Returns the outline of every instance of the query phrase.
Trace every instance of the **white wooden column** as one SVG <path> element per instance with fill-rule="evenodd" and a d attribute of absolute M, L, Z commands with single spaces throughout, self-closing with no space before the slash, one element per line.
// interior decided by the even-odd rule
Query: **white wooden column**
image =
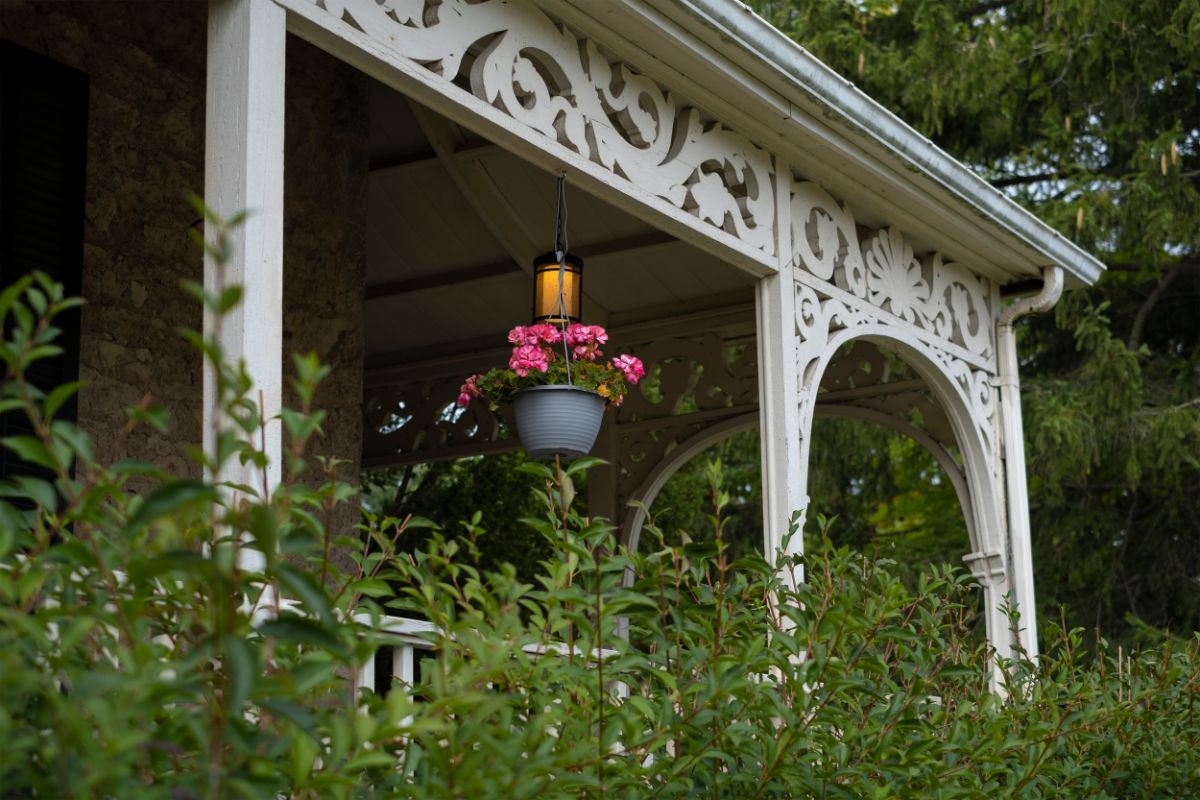
<path fill-rule="evenodd" d="M 1011 553 L 1010 567 L 1012 588 L 1020 623 L 1020 640 L 1027 656 L 1032 659 L 1038 658 L 1036 603 L 1033 569 L 1028 483 L 1024 447 L 1024 437 L 1015 324 L 1018 319 L 1026 314 L 1044 312 L 1053 308 L 1063 292 L 1064 276 L 1062 268 L 1051 266 L 1044 269 L 1042 289 L 1034 296 L 1014 301 L 1000 313 L 996 324 L 998 379 L 1000 390 L 999 416 L 1000 438 L 1004 446 L 1003 469 L 1006 492 L 1008 542 Z"/>
<path fill-rule="evenodd" d="M 286 12 L 269 0 L 212 0 L 209 4 L 204 198 L 209 208 L 224 219 L 244 209 L 250 213 L 244 224 L 233 232 L 231 257 L 225 266 L 224 283 L 244 286 L 243 303 L 221 320 L 220 341 L 227 359 L 244 361 L 255 386 L 253 400 L 262 392 L 264 418 L 269 420 L 266 431 L 266 452 L 270 459 L 268 487 L 277 486 L 281 475 L 281 429 L 279 419 L 282 384 L 282 324 L 284 103 Z M 206 366 L 204 374 L 204 444 L 206 452 L 214 452 L 215 374 Z M 242 471 L 235 463 L 222 478 L 261 487 L 263 474 L 257 470 Z M 206 257 L 204 284 L 212 292 L 218 279 L 217 263 Z M 207 336 L 214 332 L 214 320 L 206 313 L 203 325 Z M 210 225 L 205 232 L 211 241 L 213 232 Z"/>
<path fill-rule="evenodd" d="M 777 160 L 775 172 L 777 207 L 777 248 L 779 271 L 759 280 L 756 290 L 756 316 L 759 381 L 765 555 L 771 560 L 785 539 L 793 513 L 808 509 L 804 478 L 806 466 L 802 461 L 798 369 L 798 342 L 795 320 L 795 287 L 791 252 L 791 187 L 790 166 Z M 791 542 L 791 552 L 802 552 L 803 538 L 798 534 Z"/>

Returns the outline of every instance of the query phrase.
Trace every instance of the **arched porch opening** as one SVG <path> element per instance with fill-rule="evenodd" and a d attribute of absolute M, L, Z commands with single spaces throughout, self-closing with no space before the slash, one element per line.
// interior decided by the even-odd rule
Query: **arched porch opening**
<path fill-rule="evenodd" d="M 955 541 L 946 549 L 930 554 L 930 558 L 951 561 L 978 549 L 972 546 L 974 524 L 973 505 L 949 420 L 925 383 L 903 361 L 868 341 L 852 341 L 841 346 L 822 377 L 810 437 L 817 445 L 810 454 L 807 475 L 817 491 L 812 499 L 812 510 L 828 515 L 840 508 L 825 500 L 834 494 L 849 494 L 873 480 L 870 470 L 892 465 L 887 451 L 909 441 L 919 450 L 906 458 L 935 492 L 949 494 L 958 514 Z M 640 546 L 643 528 L 656 513 L 668 513 L 667 528 L 683 515 L 656 506 L 664 490 L 692 467 L 715 456 L 736 437 L 753 436 L 757 451 L 758 413 L 747 413 L 714 423 L 667 451 L 628 498 L 622 526 L 622 541 L 634 550 Z M 880 523 L 857 519 L 842 519 L 856 528 L 875 528 Z M 683 531 L 694 538 L 707 536 L 708 528 Z M 875 505 L 888 501 L 876 491 L 867 490 Z M 691 516 L 703 516 L 705 509 Z"/>
<path fill-rule="evenodd" d="M 1010 589 L 1004 499 L 997 477 L 994 420 L 994 390 L 985 372 L 975 372 L 901 326 L 875 321 L 860 320 L 857 324 L 826 332 L 821 350 L 802 373 L 800 415 L 802 490 L 806 497 L 814 420 L 819 416 L 859 419 L 885 425 L 914 439 L 934 456 L 954 486 L 964 516 L 971 550 L 962 557 L 983 591 L 985 622 L 988 640 L 1002 659 L 1011 656 L 1013 640 L 1006 609 Z M 910 371 L 914 378 L 889 379 L 888 374 L 897 363 Z M 839 353 L 861 351 L 865 345 L 865 357 L 837 360 Z"/>

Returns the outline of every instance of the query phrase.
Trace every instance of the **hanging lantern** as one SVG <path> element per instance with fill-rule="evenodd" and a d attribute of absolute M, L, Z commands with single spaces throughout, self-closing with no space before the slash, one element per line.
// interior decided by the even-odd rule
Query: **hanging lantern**
<path fill-rule="evenodd" d="M 534 279 L 534 299 L 532 319 L 534 323 L 549 323 L 557 326 L 566 323 L 580 322 L 581 318 L 583 260 L 569 253 L 563 253 L 560 261 L 558 254 L 551 252 L 538 257 L 533 261 Z"/>

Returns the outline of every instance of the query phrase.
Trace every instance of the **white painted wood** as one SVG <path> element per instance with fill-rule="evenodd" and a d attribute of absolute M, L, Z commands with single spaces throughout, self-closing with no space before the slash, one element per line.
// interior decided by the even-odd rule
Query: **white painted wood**
<path fill-rule="evenodd" d="M 289 29 L 407 96 L 553 174 L 566 170 L 580 187 L 757 276 L 774 270 L 776 255 L 765 251 L 759 233 L 750 241 L 707 218 L 754 200 L 722 198 L 714 182 L 727 179 L 715 174 L 697 183 L 695 191 L 671 189 L 669 174 L 646 186 L 634 162 L 614 172 L 611 157 L 575 148 L 591 141 L 573 131 L 561 135 L 578 144 L 562 145 L 556 131 L 539 131 L 509 94 L 507 106 L 499 93 L 486 100 L 488 87 L 497 88 L 496 75 L 479 73 L 481 97 L 450 83 L 447 65 L 456 73 L 463 54 L 475 39 L 456 41 L 497 25 L 500 31 L 517 24 L 517 37 L 499 37 L 509 49 L 519 40 L 529 45 L 528 34 L 536 28 L 551 53 L 566 52 L 564 35 L 525 0 L 479 4 L 455 0 L 453 12 L 443 3 L 437 19 L 455 22 L 453 33 L 423 41 L 424 30 L 400 24 L 372 0 L 331 0 L 319 6 L 308 0 L 273 0 L 288 11 Z M 680 108 L 688 136 L 681 135 L 681 144 L 696 154 L 678 162 L 679 169 L 716 157 L 733 159 L 728 174 L 744 176 L 749 167 L 741 162 L 752 154 L 756 171 L 762 166 L 761 150 L 743 137 L 743 145 L 733 145 L 733 132 L 719 126 L 706 128 Z M 600 146 L 623 149 L 606 114 L 586 116 Z M 643 117 L 632 105 L 625 111 L 614 111 L 614 118 Z M 354 19 L 367 33 L 342 19 L 347 7 L 359 13 Z M 514 61 L 523 78 L 542 80 Z M 769 176 L 755 176 L 756 186 L 769 185 Z M 727 152 L 709 154 L 709 147 L 725 147 Z M 631 160 L 645 157 L 626 149 Z M 598 77 L 596 86 L 614 87 Z M 442 64 L 442 72 L 429 68 L 433 63 Z M 634 82 L 639 88 L 648 83 L 640 78 Z M 545 89 L 534 92 L 544 101 Z M 469 19 L 459 25 L 459 15 Z"/>
<path fill-rule="evenodd" d="M 963 348 L 970 354 L 990 362 L 994 357 L 993 315 L 990 300 L 992 284 L 964 266 L 946 261 L 939 252 L 918 259 L 913 247 L 897 227 L 880 229 L 859 242 L 858 226 L 849 208 L 836 202 L 823 188 L 811 182 L 799 181 L 792 188 L 791 218 L 793 263 L 812 276 L 896 317 L 898 322 L 940 339 L 939 346 Z"/>
<path fill-rule="evenodd" d="M 907 154 L 867 136 L 878 111 L 851 89 L 834 93 L 847 107 L 818 107 L 795 91 L 803 80 L 779 81 L 782 62 L 770 64 L 738 51 L 745 43 L 720 40 L 719 27 L 688 1 L 623 0 L 602 6 L 574 0 L 442 0 L 433 16 L 427 3 L 383 4 L 368 0 L 273 0 L 288 10 L 291 29 L 428 107 L 426 129 L 447 166 L 457 163 L 456 181 L 515 260 L 523 265 L 540 249 L 524 218 L 503 202 L 483 163 L 454 155 L 462 139 L 437 113 L 551 172 L 568 171 L 581 187 L 761 277 L 756 290 L 766 549 L 771 554 L 781 543 L 794 513 L 807 514 L 806 465 L 817 391 L 826 366 L 840 347 L 858 337 L 891 347 L 905 357 L 943 403 L 964 460 L 973 547 L 966 560 L 986 591 L 988 636 L 1000 657 L 1012 651 L 1001 607 L 1012 577 L 1000 477 L 995 280 L 1008 280 L 1067 252 L 1052 232 L 962 179 L 967 170 L 923 143 Z M 910 132 L 888 116 L 882 128 L 907 138 Z M 847 200 L 869 211 L 856 220 Z M 900 234 L 897 224 L 919 231 L 916 238 Z M 877 229 L 860 238 L 860 221 Z M 836 117 L 859 126 L 842 131 Z M 736 131 L 720 120 L 738 119 Z M 816 176 L 829 190 L 808 181 Z"/>
<path fill-rule="evenodd" d="M 1058 267 L 1048 267 L 1044 274 L 1043 289 L 1036 296 L 1016 301 L 1000 315 L 997 328 L 999 371 L 1001 440 L 1004 446 L 1003 470 L 1006 487 L 1008 534 L 1011 552 L 1011 578 L 1015 603 L 1020 619 L 1019 637 L 1028 658 L 1037 659 L 1038 653 L 1036 602 L 1033 572 L 1030 518 L 1017 350 L 1014 324 L 1020 316 L 1049 309 L 1056 303 L 1063 289 L 1063 272 Z"/>
<path fill-rule="evenodd" d="M 790 176 L 790 169 L 784 164 L 776 163 L 776 203 L 781 215 L 776 225 L 777 252 L 784 254 L 778 261 L 778 273 L 760 279 L 756 292 L 757 335 L 764 514 L 764 552 L 769 560 L 783 545 L 794 516 L 798 514 L 799 532 L 790 539 L 789 551 L 803 552 L 803 527 L 808 505 L 806 490 L 807 462 L 801 444 L 809 435 L 813 419 L 801 417 L 800 382 L 795 300 L 796 288 L 793 272 L 790 219 L 790 180 L 779 180 L 779 176 Z"/>
<path fill-rule="evenodd" d="M 232 233 L 232 257 L 224 268 L 223 283 L 244 286 L 244 301 L 221 321 L 220 343 L 228 360 L 244 362 L 263 398 L 263 413 L 267 419 L 266 450 L 271 462 L 266 479 L 269 488 L 278 484 L 281 472 L 281 428 L 278 419 L 282 389 L 282 318 L 284 106 L 286 20 L 284 11 L 269 0 L 213 0 L 209 6 L 205 154 L 205 201 L 223 219 L 243 210 L 250 210 L 246 222 Z M 215 447 L 214 432 L 218 423 L 213 372 L 204 370 L 204 447 L 210 454 Z M 259 487 L 263 481 L 262 472 L 233 465 L 220 477 Z M 205 263 L 205 287 L 215 291 L 219 278 L 217 264 L 209 257 Z M 214 332 L 214 320 L 207 313 L 203 324 L 206 334 Z"/>
<path fill-rule="evenodd" d="M 733 37 L 685 3 L 638 0 L 534 0 L 552 19 L 570 22 L 570 33 L 548 36 L 555 51 L 559 41 L 581 32 L 638 77 L 647 77 L 719 119 L 737 121 L 738 131 L 754 144 L 791 160 L 810 179 L 818 180 L 874 218 L 865 220 L 876 226 L 901 225 L 913 233 L 922 250 L 937 249 L 1000 280 L 1035 274 L 1048 258 L 1091 278 L 1100 265 L 1011 203 L 878 106 L 749 13 L 737 15 L 757 21 L 761 40 L 759 49 Z M 419 15 L 422 4 L 394 8 L 361 0 L 275 0 L 294 12 L 290 23 L 295 31 L 386 81 L 384 74 L 399 58 L 436 66 L 447 55 L 459 63 L 470 43 L 455 40 L 440 53 L 419 40 L 427 30 L 447 19 L 465 18 L 459 29 L 480 32 L 501 17 L 529 16 L 530 3 L 511 0 L 482 4 L 451 1 L 441 4 L 436 24 L 426 25 Z M 563 153 L 551 148 L 525 148 L 530 142 L 501 143 L 554 170 L 562 164 Z M 822 75 L 820 98 L 805 87 L 805 78 L 788 70 L 799 66 Z M 407 74 L 423 85 L 407 93 L 416 96 L 436 89 L 430 75 Z M 455 119 L 495 139 L 486 129 L 490 120 L 460 117 Z M 417 98 L 445 114 L 437 98 Z M 524 39 L 528 25 L 504 39 Z M 481 82 L 496 78 L 480 69 Z M 474 104 L 464 103 L 449 109 L 452 113 Z M 441 70 L 443 95 L 448 74 Z M 507 41 L 500 50 L 522 45 Z"/>
<path fill-rule="evenodd" d="M 409 644 L 397 644 L 393 650 L 392 676 L 394 680 L 398 680 L 410 686 L 415 682 L 414 648 Z"/>
<path fill-rule="evenodd" d="M 880 214 L 871 226 L 899 225 L 926 240 L 927 249 L 940 249 L 953 259 L 979 266 L 996 278 L 1038 275 L 1043 264 L 1057 263 L 1091 283 L 1103 266 L 1019 207 L 819 61 L 735 0 L 534 0 L 662 82 L 721 117 L 731 105 L 744 132 L 861 210 Z"/>
<path fill-rule="evenodd" d="M 1009 658 L 1013 648 L 1007 619 L 1002 610 L 1008 592 L 1007 545 L 1003 520 L 1003 506 L 997 481 L 996 436 L 997 404 L 992 372 L 974 366 L 923 336 L 916 326 L 900 322 L 892 315 L 867 304 L 850 305 L 828 292 L 818 292 L 805 282 L 797 281 L 795 322 L 800 335 L 798 366 L 802 379 L 800 392 L 802 431 L 809 432 L 817 392 L 826 369 L 841 347 L 859 338 L 892 349 L 924 380 L 943 408 L 960 452 L 970 494 L 970 512 L 974 516 L 972 552 L 964 558 L 984 590 L 988 637 L 999 658 Z M 802 457 L 807 460 L 810 444 L 807 436 L 801 443 Z"/>

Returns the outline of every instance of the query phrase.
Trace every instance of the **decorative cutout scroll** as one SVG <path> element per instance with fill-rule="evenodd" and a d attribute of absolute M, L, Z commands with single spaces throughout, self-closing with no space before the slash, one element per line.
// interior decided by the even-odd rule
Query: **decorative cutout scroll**
<path fill-rule="evenodd" d="M 399 55 L 420 64 L 548 138 L 611 171 L 616 176 L 729 233 L 754 248 L 773 254 L 775 209 L 771 155 L 740 134 L 702 116 L 698 109 L 680 106 L 672 94 L 624 63 L 613 63 L 590 41 L 576 36 L 526 0 L 312 0 L 317 5 Z"/>
<path fill-rule="evenodd" d="M 744 346 L 740 354 L 716 333 L 708 332 L 700 339 L 663 339 L 637 346 L 635 350 L 646 366 L 647 378 L 630 392 L 621 408 L 616 427 L 617 507 L 622 509 L 647 478 L 671 451 L 701 431 L 726 419 L 757 410 L 758 382 L 754 346 Z"/>
<path fill-rule="evenodd" d="M 758 380 L 753 347 L 747 347 L 739 358 L 729 361 L 729 345 L 714 333 L 706 333 L 700 341 L 680 339 L 664 339 L 640 345 L 635 349 L 646 368 L 648 378 L 631 390 L 620 411 L 618 421 L 622 423 L 638 420 L 663 418 L 691 411 L 710 411 L 757 403 Z"/>
<path fill-rule="evenodd" d="M 475 403 L 465 410 L 455 405 L 462 381 L 462 376 L 449 376 L 382 387 L 369 392 L 364 405 L 364 457 L 368 460 L 389 460 L 395 463 L 406 463 L 439 457 L 439 451 L 467 449 L 495 441 L 500 437 L 502 420 L 481 402 Z"/>
<path fill-rule="evenodd" d="M 939 253 L 919 260 L 902 234 L 896 227 L 878 230 L 860 242 L 853 215 L 817 184 L 799 181 L 793 185 L 792 218 L 793 257 L 797 265 L 818 278 L 833 282 L 837 287 L 905 322 L 990 360 L 994 352 L 990 283 L 961 265 L 945 262 Z"/>

